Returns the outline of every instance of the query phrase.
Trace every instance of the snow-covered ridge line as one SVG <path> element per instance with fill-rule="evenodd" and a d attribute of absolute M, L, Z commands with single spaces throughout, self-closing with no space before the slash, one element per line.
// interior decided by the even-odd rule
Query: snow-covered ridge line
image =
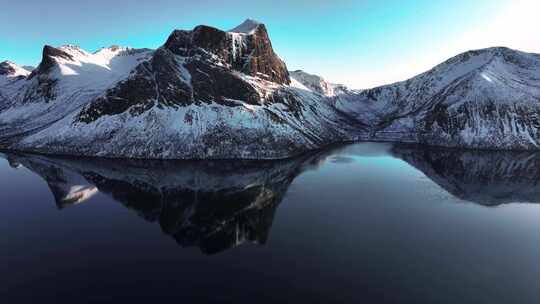
<path fill-rule="evenodd" d="M 469 51 L 454 57 L 438 65 L 431 70 L 405 81 L 359 92 L 353 97 L 341 98 L 337 100 L 337 106 L 340 110 L 355 113 L 359 121 L 369 126 L 371 134 L 366 138 L 393 141 L 411 141 L 431 145 L 488 149 L 538 150 L 540 146 L 540 117 L 536 114 L 540 107 L 540 55 L 522 52 L 502 47 Z"/>
<path fill-rule="evenodd" d="M 361 91 L 351 90 L 300 70 L 289 72 L 285 64 L 274 51 L 265 25 L 248 19 L 240 26 L 228 32 L 208 26 L 198 26 L 191 30 L 174 30 L 163 45 L 155 50 L 126 48 L 114 46 L 90 53 L 72 45 L 58 47 L 44 46 L 41 64 L 30 73 L 6 62 L 4 70 L 17 77 L 0 77 L 0 146 L 10 149 L 48 153 L 111 157 L 181 159 L 267 159 L 288 157 L 336 142 L 356 140 L 373 140 L 407 142 L 458 147 L 501 149 L 540 149 L 540 56 L 502 48 L 494 48 L 466 52 L 450 59 L 428 71 L 406 81 Z"/>

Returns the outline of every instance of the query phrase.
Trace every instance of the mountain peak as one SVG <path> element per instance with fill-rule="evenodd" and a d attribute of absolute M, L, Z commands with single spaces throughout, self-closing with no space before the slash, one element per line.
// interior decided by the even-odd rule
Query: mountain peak
<path fill-rule="evenodd" d="M 73 60 L 73 59 L 72 55 L 71 55 L 65 51 L 68 47 L 64 46 L 60 48 L 56 48 L 49 45 L 45 45 L 43 49 L 42 56 L 42 60 L 46 60 L 51 58 L 52 57 L 56 57 L 63 58 L 67 60 Z"/>
<path fill-rule="evenodd" d="M 192 31 L 184 30 L 174 30 L 168 38 L 164 47 L 173 53 L 185 57 L 193 57 L 194 53 L 204 50 L 202 55 L 206 56 L 210 53 L 215 55 L 214 59 L 221 60 L 220 65 L 227 65 L 232 69 L 251 76 L 258 77 L 273 82 L 281 84 L 290 84 L 290 78 L 285 63 L 275 54 L 268 34 L 264 25 L 251 19 L 247 19 L 243 24 L 228 32 L 213 27 L 202 25 L 196 26 Z"/>
<path fill-rule="evenodd" d="M 29 78 L 33 78 L 35 75 L 48 73 L 52 67 L 56 65 L 56 62 L 54 58 L 62 58 L 66 60 L 73 60 L 73 56 L 65 51 L 65 50 L 48 45 L 44 45 L 42 52 L 42 60 L 36 69 L 33 70 L 29 77 Z"/>
<path fill-rule="evenodd" d="M 30 73 L 28 71 L 14 63 L 14 62 L 7 60 L 6 61 L 0 62 L 0 75 L 17 76 L 26 76 Z"/>
<path fill-rule="evenodd" d="M 262 23 L 259 22 L 255 20 L 248 18 L 243 23 L 232 29 L 228 31 L 230 32 L 248 34 L 254 34 L 257 29 Z"/>

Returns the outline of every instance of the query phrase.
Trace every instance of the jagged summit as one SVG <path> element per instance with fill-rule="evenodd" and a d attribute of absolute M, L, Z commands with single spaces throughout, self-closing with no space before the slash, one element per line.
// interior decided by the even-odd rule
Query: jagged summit
<path fill-rule="evenodd" d="M 287 68 L 285 64 L 277 55 L 274 51 L 267 30 L 263 24 L 257 23 L 256 27 L 250 27 L 248 28 L 255 31 L 252 34 L 246 35 L 236 32 L 226 32 L 213 27 L 202 25 L 195 27 L 192 31 L 184 30 L 176 30 L 171 33 L 163 47 L 169 50 L 175 54 L 184 57 L 189 57 L 202 52 L 201 57 L 206 57 L 210 54 L 214 55 L 208 59 L 218 65 L 227 66 L 235 70 L 253 77 L 261 78 L 279 84 L 289 84 L 290 80 Z M 253 20 L 249 24 L 254 25 Z"/>
<path fill-rule="evenodd" d="M 243 23 L 232 29 L 228 31 L 230 32 L 246 34 L 254 34 L 259 26 L 263 24 L 255 20 L 248 18 Z"/>

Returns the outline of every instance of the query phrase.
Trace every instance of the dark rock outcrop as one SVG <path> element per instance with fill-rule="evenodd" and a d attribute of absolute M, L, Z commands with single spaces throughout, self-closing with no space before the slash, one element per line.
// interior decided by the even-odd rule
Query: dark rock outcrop
<path fill-rule="evenodd" d="M 266 78 L 271 81 L 282 84 L 290 84 L 290 79 L 286 65 L 274 52 L 265 25 L 262 24 L 257 27 L 254 34 L 247 37 L 247 51 L 249 54 L 245 60 L 241 71 L 253 76 L 266 75 Z"/>
<path fill-rule="evenodd" d="M 274 52 L 267 30 L 264 24 L 258 24 L 252 33 L 243 33 L 227 32 L 208 26 L 197 26 L 193 31 L 176 30 L 170 35 L 164 47 L 181 56 L 188 57 L 196 55 L 203 57 L 208 57 L 209 53 L 217 56 L 216 59 L 229 66 L 233 69 L 252 76 L 260 77 L 273 82 L 281 84 L 290 84 L 289 74 L 285 64 Z"/>

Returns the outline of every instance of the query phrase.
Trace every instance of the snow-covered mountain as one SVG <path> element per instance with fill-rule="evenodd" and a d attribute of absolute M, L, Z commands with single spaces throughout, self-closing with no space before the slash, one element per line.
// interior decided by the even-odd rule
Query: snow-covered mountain
<path fill-rule="evenodd" d="M 130 72 L 141 62 L 145 60 L 151 55 L 152 51 L 148 50 L 137 50 L 115 47 L 102 49 L 94 53 L 89 53 L 75 46 L 69 45 L 58 48 L 45 46 L 43 50 L 43 59 L 39 66 L 30 73 L 24 71 L 26 78 L 18 77 L 0 89 L 4 99 L 0 116 L 0 133 L 5 140 L 18 139 L 50 127 L 55 123 L 80 110 L 86 104 L 104 93 L 108 89 L 129 76 Z"/>
<path fill-rule="evenodd" d="M 336 100 L 337 109 L 350 113 L 354 113 L 359 122 L 369 126 L 370 132 L 365 138 L 380 140 L 415 142 L 434 145 L 457 147 L 501 149 L 538 149 L 540 145 L 540 55 L 525 53 L 501 47 L 465 52 L 408 81 L 362 91 L 352 94 L 340 95 Z"/>
<path fill-rule="evenodd" d="M 155 50 L 112 47 L 89 53 L 74 46 L 44 47 L 42 63 L 25 79 L 20 80 L 20 84 L 1 89 L 5 97 L 4 109 L 0 114 L 0 133 L 7 148 L 41 152 L 116 157 L 155 158 L 273 158 L 286 157 L 335 142 L 350 139 L 349 118 L 337 112 L 331 102 L 314 93 L 292 87 L 286 65 L 274 52 L 265 25 L 249 20 L 229 32 L 206 26 L 198 26 L 192 30 L 174 30 L 163 46 Z"/>
<path fill-rule="evenodd" d="M 525 53 L 501 47 L 467 52 L 451 59 L 422 74 L 402 82 L 366 90 L 353 90 L 326 81 L 321 77 L 301 71 L 289 72 L 285 64 L 274 51 L 264 24 L 249 19 L 229 32 L 206 26 L 198 26 L 191 30 L 175 30 L 161 47 L 155 50 L 122 48 L 115 46 L 90 53 L 71 45 L 56 48 L 45 45 L 41 64 L 30 72 L 9 62 L 0 64 L 0 146 L 10 149 L 50 153 L 115 157 L 148 158 L 240 158 L 253 159 L 286 157 L 337 142 L 355 140 L 375 140 L 409 142 L 458 147 L 501 149 L 538 149 L 540 137 L 540 55 Z"/>

